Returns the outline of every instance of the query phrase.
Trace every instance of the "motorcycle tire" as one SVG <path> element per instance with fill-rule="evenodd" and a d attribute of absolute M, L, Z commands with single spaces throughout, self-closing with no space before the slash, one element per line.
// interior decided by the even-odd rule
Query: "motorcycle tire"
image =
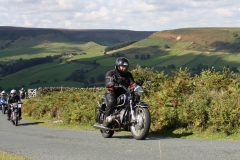
<path fill-rule="evenodd" d="M 136 119 L 136 123 L 134 123 L 130 126 L 130 130 L 132 134 L 133 137 L 137 140 L 141 140 L 145 139 L 148 134 L 150 127 L 151 120 L 150 119 L 150 114 L 148 108 L 146 108 L 137 107 L 134 112 Z"/>
<path fill-rule="evenodd" d="M 5 114 L 6 114 L 6 107 L 3 107 L 2 109 L 2 113 Z"/>
<path fill-rule="evenodd" d="M 14 124 L 16 126 L 18 126 L 18 115 L 19 114 L 15 113 L 15 117 Z"/>
<path fill-rule="evenodd" d="M 109 130 L 100 130 L 101 133 L 104 138 L 111 138 L 113 136 L 114 132 L 115 131 Z"/>

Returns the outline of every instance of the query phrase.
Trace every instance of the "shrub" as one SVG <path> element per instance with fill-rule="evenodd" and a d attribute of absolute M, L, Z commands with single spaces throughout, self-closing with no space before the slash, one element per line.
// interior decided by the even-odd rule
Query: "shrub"
<path fill-rule="evenodd" d="M 173 71 L 173 76 L 164 75 L 164 72 L 158 72 L 151 68 L 142 68 L 138 65 L 132 72 L 135 79 L 136 80 L 140 79 L 144 81 L 143 87 L 151 89 L 143 95 L 142 100 L 148 103 L 150 107 L 151 121 L 152 123 L 150 129 L 154 132 L 161 132 L 170 128 L 184 128 L 200 130 L 208 130 L 214 132 L 222 132 L 227 134 L 231 134 L 238 132 L 240 123 L 240 95 L 240 84 L 239 77 L 226 68 L 221 71 L 216 71 L 211 69 L 203 70 L 200 75 L 191 76 L 188 69 L 183 69 L 181 68 Z M 63 120 L 64 123 L 73 124 L 86 124 L 93 125 L 95 122 L 95 112 L 97 105 L 98 97 L 105 92 L 105 89 L 95 88 L 87 88 L 83 89 L 75 88 L 62 88 L 50 88 L 46 89 L 42 88 L 38 90 L 38 96 L 29 100 L 24 104 L 23 113 L 34 118 L 40 118 L 45 117 Z M 148 79 L 152 82 L 150 86 L 146 86 Z"/>

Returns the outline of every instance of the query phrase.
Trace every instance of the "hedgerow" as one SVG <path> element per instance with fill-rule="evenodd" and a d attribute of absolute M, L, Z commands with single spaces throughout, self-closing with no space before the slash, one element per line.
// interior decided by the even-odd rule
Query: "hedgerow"
<path fill-rule="evenodd" d="M 214 132 L 220 132 L 228 134 L 232 134 L 238 132 L 240 123 L 240 84 L 239 77 L 227 68 L 225 68 L 221 71 L 216 71 L 212 69 L 203 70 L 200 75 L 191 76 L 187 68 L 183 69 L 182 68 L 173 71 L 171 76 L 167 75 L 162 72 L 155 71 L 154 68 L 142 68 L 138 65 L 132 72 L 135 78 L 135 80 L 140 79 L 144 81 L 144 87 L 150 88 L 141 99 L 150 105 L 151 122 L 151 132 L 162 132 L 169 129 L 185 128 L 203 131 L 206 130 Z M 28 116 L 36 118 L 41 118 L 46 117 L 53 119 L 63 120 L 64 123 L 71 124 L 76 124 L 93 125 L 95 122 L 95 111 L 97 107 L 97 102 L 100 94 L 101 96 L 107 90 L 103 88 L 80 89 L 76 88 L 62 89 L 46 89 L 42 88 L 38 90 L 38 96 L 30 99 L 24 104 L 23 113 Z M 146 81 L 151 80 L 151 85 L 148 87 Z"/>

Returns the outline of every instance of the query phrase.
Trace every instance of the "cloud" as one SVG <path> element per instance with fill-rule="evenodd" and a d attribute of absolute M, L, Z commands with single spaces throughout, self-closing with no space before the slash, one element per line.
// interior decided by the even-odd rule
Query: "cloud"
<path fill-rule="evenodd" d="M 124 29 L 131 30 L 154 31 L 191 27 L 240 27 L 240 21 L 238 17 L 240 16 L 240 3 L 236 0 L 173 0 L 169 1 L 149 0 L 80 0 L 17 0 L 0 0 L 0 26 L 7 26 L 33 27 L 42 28 L 57 28 L 80 29 Z"/>

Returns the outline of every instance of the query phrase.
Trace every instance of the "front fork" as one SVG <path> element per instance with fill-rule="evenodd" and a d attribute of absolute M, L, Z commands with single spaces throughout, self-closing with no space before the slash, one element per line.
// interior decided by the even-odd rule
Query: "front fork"
<path fill-rule="evenodd" d="M 19 109 L 18 108 L 12 109 L 14 108 L 9 109 L 12 110 L 10 112 L 10 116 L 12 120 L 13 120 L 17 119 L 15 117 L 16 114 L 19 118 Z"/>
<path fill-rule="evenodd" d="M 106 106 L 104 105 L 106 104 L 102 104 L 98 102 L 97 102 L 99 107 L 97 109 L 96 107 L 95 114 L 95 121 L 99 123 L 103 123 L 104 117 L 104 111 Z"/>
<path fill-rule="evenodd" d="M 132 120 L 130 121 L 134 122 L 136 119 L 135 114 L 134 116 L 134 111 L 132 105 L 132 100 L 130 100 L 130 104 L 128 105 L 130 105 L 130 109 Z"/>

